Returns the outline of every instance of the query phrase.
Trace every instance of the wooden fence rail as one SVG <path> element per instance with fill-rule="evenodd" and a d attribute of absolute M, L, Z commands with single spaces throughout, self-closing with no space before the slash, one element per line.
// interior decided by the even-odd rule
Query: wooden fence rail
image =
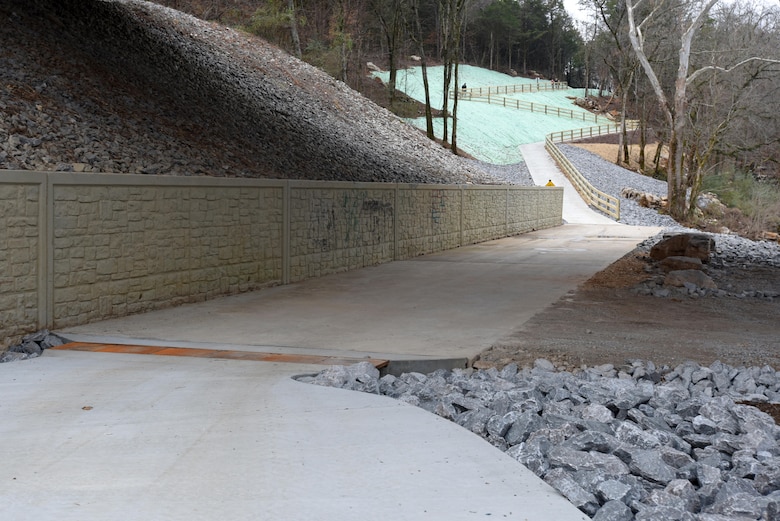
<path fill-rule="evenodd" d="M 553 106 L 490 94 L 480 95 L 466 93 L 466 94 L 461 93 L 458 97 L 459 100 L 481 102 L 520 110 L 524 110 L 553 116 L 585 121 L 591 121 L 595 123 L 602 123 L 606 121 L 604 117 L 584 111 L 577 111 L 560 107 Z M 450 91 L 450 98 L 454 97 L 455 93 Z"/>
<path fill-rule="evenodd" d="M 617 220 L 620 220 L 620 200 L 593 187 L 568 159 L 562 153 L 555 144 L 558 143 L 616 133 L 620 131 L 620 125 L 612 124 L 562 131 L 549 134 L 545 141 L 545 147 L 586 203 Z M 636 128 L 636 122 L 627 122 L 627 128 L 631 130 Z"/>
<path fill-rule="evenodd" d="M 463 94 L 468 96 L 479 97 L 497 94 L 507 94 L 544 91 L 559 90 L 568 90 L 568 84 L 560 82 L 554 84 L 546 81 L 542 81 L 536 84 L 519 84 L 500 86 L 489 86 L 468 88 L 459 90 Z"/>

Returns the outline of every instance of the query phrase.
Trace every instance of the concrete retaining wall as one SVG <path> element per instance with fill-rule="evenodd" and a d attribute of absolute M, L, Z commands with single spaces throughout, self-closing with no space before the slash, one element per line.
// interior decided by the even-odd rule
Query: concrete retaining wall
<path fill-rule="evenodd" d="M 2 172 L 0 176 L 0 343 L 39 328 L 68 326 L 242 292 L 411 257 L 561 224 L 563 192 L 561 188 L 484 186 L 422 185 L 294 181 L 25 172 Z"/>
<path fill-rule="evenodd" d="M 45 190 L 45 176 L 35 173 L 20 175 L 11 173 L 0 177 L 0 346 L 10 338 L 34 331 L 39 323 L 39 309 L 41 305 L 38 291 L 42 280 L 40 250 L 39 246 L 45 229 L 44 216 L 41 212 L 42 191 Z"/>

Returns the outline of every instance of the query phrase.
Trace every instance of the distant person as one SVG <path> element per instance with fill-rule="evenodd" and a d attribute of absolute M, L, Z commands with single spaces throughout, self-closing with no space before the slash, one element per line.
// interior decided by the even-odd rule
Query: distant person
<path fill-rule="evenodd" d="M 468 84 L 464 83 L 461 88 L 464 93 L 467 89 L 467 85 Z"/>
<path fill-rule="evenodd" d="M 555 186 L 551 179 L 548 181 L 545 186 L 548 187 L 553 187 Z"/>

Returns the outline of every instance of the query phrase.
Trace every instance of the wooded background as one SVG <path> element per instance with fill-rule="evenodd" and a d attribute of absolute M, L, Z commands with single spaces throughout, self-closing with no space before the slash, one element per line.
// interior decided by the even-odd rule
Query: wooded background
<path fill-rule="evenodd" d="M 748 175 L 761 182 L 778 183 L 780 176 L 780 8 L 776 3 L 738 0 L 582 0 L 575 20 L 560 0 L 162 0 L 162 4 L 258 34 L 363 92 L 374 87 L 365 65 L 370 61 L 391 72 L 386 105 L 392 109 L 396 99 L 394 70 L 411 65 L 445 64 L 445 89 L 454 87 L 453 64 L 466 63 L 512 74 L 565 81 L 572 87 L 586 88 L 585 95 L 597 97 L 622 120 L 638 120 L 639 127 L 634 136 L 624 133 L 623 145 L 631 138 L 640 145 L 640 168 L 647 172 L 649 164 L 669 180 L 672 215 L 684 219 L 693 208 L 691 201 L 708 175 Z M 446 125 L 443 140 L 456 152 L 454 128 L 449 134 Z M 627 147 L 615 158 L 618 164 L 626 162 Z M 446 104 L 438 114 L 454 115 Z"/>

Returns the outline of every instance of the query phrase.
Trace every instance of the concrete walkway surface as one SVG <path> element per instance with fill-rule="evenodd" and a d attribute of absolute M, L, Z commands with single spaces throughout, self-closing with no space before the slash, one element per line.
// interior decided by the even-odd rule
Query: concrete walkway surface
<path fill-rule="evenodd" d="M 0 367 L 0 519 L 164 521 L 226 520 L 341 521 L 373 519 L 430 520 L 513 519 L 523 521 L 583 521 L 588 518 L 522 465 L 466 429 L 415 407 L 381 396 L 302 384 L 292 377 L 321 371 L 322 365 L 211 358 L 49 350 L 41 357 Z M 261 353 L 380 359 L 417 364 L 470 359 L 659 230 L 624 226 L 571 212 L 569 222 L 584 220 L 588 224 L 572 224 L 408 260 L 196 304 L 63 329 L 56 332 L 74 341 Z"/>
<path fill-rule="evenodd" d="M 0 520 L 240 521 L 342 521 L 374 519 L 437 520 L 507 519 L 563 521 L 588 519 L 566 500 L 520 464 L 470 432 L 421 409 L 385 397 L 299 383 L 290 377 L 320 370 L 322 366 L 54 351 L 29 361 L 0 365 L 0 484 Z"/>
<path fill-rule="evenodd" d="M 434 254 L 225 298 L 64 329 L 59 332 L 70 340 L 237 349 L 274 353 L 317 354 L 344 357 L 368 357 L 391 360 L 434 360 L 458 358 L 470 359 L 591 276 L 627 253 L 640 241 L 655 233 L 657 229 L 612 225 L 568 225 L 474 245 Z"/>
<path fill-rule="evenodd" d="M 513 459 L 457 425 L 422 410 L 384 397 L 303 384 L 291 377 L 323 369 L 317 365 L 49 350 L 39 359 L 0 365 L 0 519 L 77 520 L 279 520 L 344 520 L 374 518 L 413 520 L 505 519 L 563 521 L 588 519 L 563 497 Z M 656 230 L 619 226 L 568 225 L 432 255 L 231 297 L 58 331 L 70 339 L 252 351 L 402 359 L 470 358 L 626 252 Z"/>
<path fill-rule="evenodd" d="M 556 186 L 564 188 L 563 218 L 566 223 L 589 224 L 602 224 L 606 225 L 615 224 L 614 220 L 607 216 L 591 209 L 584 201 L 577 192 L 566 176 L 562 173 L 546 150 L 544 142 L 520 145 L 521 151 L 535 185 L 544 186 L 550 179 Z"/>

